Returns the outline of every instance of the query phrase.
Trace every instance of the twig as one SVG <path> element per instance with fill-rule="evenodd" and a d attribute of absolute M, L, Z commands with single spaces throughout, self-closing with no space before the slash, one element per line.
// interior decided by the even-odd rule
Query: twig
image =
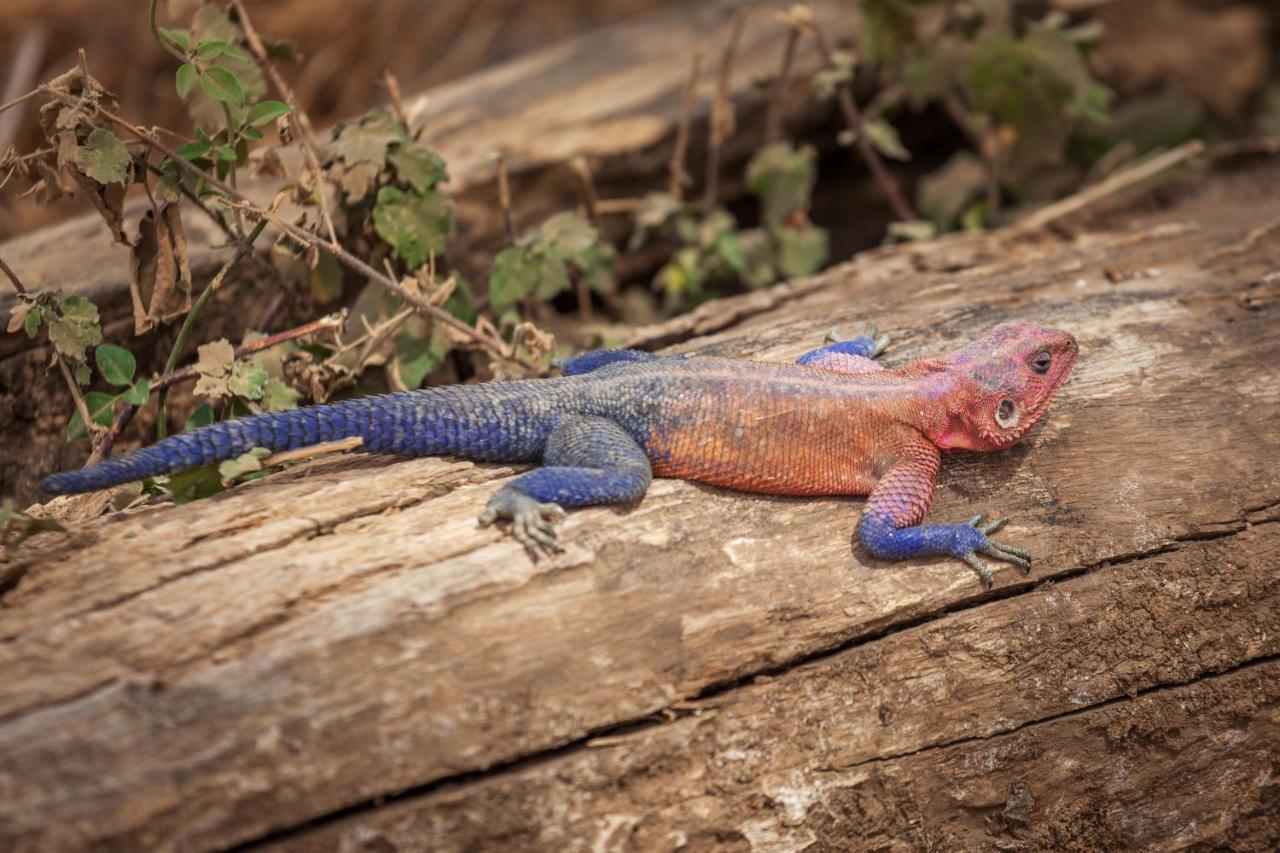
<path fill-rule="evenodd" d="M 887 198 L 896 218 L 900 221 L 911 221 L 918 217 L 904 196 L 897 182 L 886 168 L 865 131 L 865 124 L 853 96 L 852 86 L 847 80 L 838 85 L 836 94 L 838 103 L 849 128 L 855 135 L 855 143 L 860 155 Z M 834 56 L 824 34 L 810 19 L 806 22 L 793 24 L 803 27 L 816 46 L 825 65 L 829 67 L 835 67 Z"/>
<path fill-rule="evenodd" d="M 212 210 L 181 181 L 176 181 L 175 183 L 179 191 L 186 199 L 200 210 L 221 230 L 229 242 L 237 242 L 238 238 L 223 218 Z M 166 177 L 165 172 L 153 163 L 145 156 L 140 155 L 134 158 L 134 162 L 139 164 L 158 177 Z"/>
<path fill-rule="evenodd" d="M 597 197 L 592 173 L 588 162 L 584 156 L 576 156 L 570 164 L 579 180 L 588 221 L 598 229 Z M 574 274 L 575 293 L 579 312 L 579 319 L 583 324 L 593 322 L 590 287 L 582 275 Z"/>
<path fill-rule="evenodd" d="M 0 105 L 0 113 L 3 113 L 11 109 L 40 94 L 39 88 L 30 91 L 22 95 Z"/>
<path fill-rule="evenodd" d="M 93 420 L 84 397 L 74 376 L 64 356 L 54 347 L 55 359 L 73 398 L 76 407 L 88 432 L 93 433 L 91 459 L 105 441 L 104 434 L 105 428 Z"/>
<path fill-rule="evenodd" d="M 696 51 L 691 58 L 690 73 L 684 91 L 676 138 L 669 166 L 670 179 L 669 192 L 677 200 L 682 200 L 684 189 L 692 181 L 685 168 L 690 131 L 692 111 L 696 96 L 696 89 L 700 73 L 702 54 Z"/>
<path fill-rule="evenodd" d="M 721 150 L 724 140 L 733 133 L 734 117 L 729 95 L 730 80 L 734 58 L 745 20 L 745 10 L 740 6 L 735 13 L 730 36 L 722 56 L 710 123 L 704 197 L 704 205 L 709 208 L 717 202 Z"/>
<path fill-rule="evenodd" d="M 498 180 L 499 204 L 502 218 L 509 242 L 513 245 L 517 239 L 517 228 L 512 207 L 511 196 L 506 158 L 504 152 L 497 152 L 495 158 Z"/>
<path fill-rule="evenodd" d="M 170 157 L 178 167 L 201 179 L 234 201 L 229 202 L 259 219 L 266 219 L 299 244 L 321 250 L 349 269 L 384 287 L 425 316 L 451 327 L 499 359 L 506 360 L 534 373 L 539 369 L 526 359 L 507 351 L 500 339 L 493 339 L 454 317 L 446 311 L 409 292 L 398 282 L 386 276 L 362 260 L 352 255 L 341 246 L 323 239 L 283 219 L 273 212 L 264 208 L 214 176 L 181 157 L 177 152 L 151 134 L 110 111 L 99 108 L 97 114 Z M 76 98 L 42 84 L 40 90 L 66 103 L 77 104 Z"/>
<path fill-rule="evenodd" d="M 402 125 L 406 132 L 412 135 L 415 140 L 418 136 L 412 129 L 407 111 L 404 106 L 401 89 L 397 78 L 389 68 L 384 71 L 384 83 L 387 89 L 393 112 L 398 122 Z"/>
<path fill-rule="evenodd" d="M 770 145 L 779 141 L 783 135 L 783 123 L 784 101 L 800 33 L 796 27 L 789 27 L 780 68 L 771 88 L 767 107 L 764 137 L 765 145 Z"/>
<path fill-rule="evenodd" d="M 1 257 L 0 260 L 0 268 L 9 279 L 12 285 L 19 294 L 25 295 L 27 291 L 25 287 L 14 271 L 8 265 Z"/>
<path fill-rule="evenodd" d="M 160 47 L 181 63 L 187 63 L 187 58 L 175 48 L 170 43 L 167 39 L 162 36 L 159 30 L 157 19 L 157 0 L 150 0 L 149 19 L 150 28 L 154 39 Z"/>
<path fill-rule="evenodd" d="M 575 156 L 571 162 L 571 166 L 579 180 L 588 219 L 593 225 L 597 225 L 598 215 L 598 199 L 594 182 L 594 178 L 588 162 L 584 156 Z"/>
<path fill-rule="evenodd" d="M 233 350 L 233 359 L 238 359 L 292 340 L 322 331 L 341 328 L 346 319 L 342 313 L 320 318 L 298 327 L 243 344 Z M 152 380 L 149 384 L 151 391 L 161 391 L 177 384 L 197 378 L 199 374 L 193 365 L 182 369 L 170 372 Z M 129 404 L 119 413 L 104 438 L 105 455 L 130 421 L 139 407 Z"/>
<path fill-rule="evenodd" d="M 270 455 L 262 460 L 262 468 L 268 468 L 284 464 L 357 449 L 364 444 L 364 439 L 359 436 L 347 438 L 282 452 Z"/>
<path fill-rule="evenodd" d="M 92 433 L 101 433 L 105 429 L 94 422 L 91 416 L 85 400 L 65 358 L 54 346 L 53 351 L 57 363 L 69 389 L 86 429 Z M 27 294 L 27 290 L 17 275 L 1 257 L 0 268 L 8 278 L 16 291 L 23 295 Z"/>
<path fill-rule="evenodd" d="M 1016 230 L 1023 231 L 1035 230 L 1087 207 L 1102 199 L 1126 189 L 1201 153 L 1204 149 L 1204 143 L 1197 138 L 1115 174 L 1099 183 L 1065 199 L 1046 206 L 1013 225 Z"/>
<path fill-rule="evenodd" d="M 1202 266 L 1207 266 L 1223 258 L 1244 254 L 1252 249 L 1265 237 L 1269 234 L 1280 230 L 1280 219 L 1252 228 L 1242 240 L 1230 246 L 1219 249 L 1212 253 L 1202 262 Z"/>
<path fill-rule="evenodd" d="M 274 88 L 289 106 L 301 129 L 300 142 L 310 168 L 315 176 L 319 206 L 331 242 L 338 244 L 338 239 L 329 208 L 324 176 L 320 166 L 320 146 L 307 113 L 299 106 L 296 96 L 271 61 L 265 46 L 250 19 L 242 0 L 232 0 L 232 6 L 236 11 L 239 24 L 249 48 L 258 66 L 271 81 Z"/>

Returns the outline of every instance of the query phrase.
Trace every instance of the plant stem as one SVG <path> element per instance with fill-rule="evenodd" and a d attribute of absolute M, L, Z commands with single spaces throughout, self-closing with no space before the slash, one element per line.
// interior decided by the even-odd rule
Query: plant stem
<path fill-rule="evenodd" d="M 345 320 L 343 314 L 326 316 L 298 327 L 247 343 L 235 348 L 232 358 L 239 359 L 295 339 L 322 331 L 341 328 Z M 194 366 L 168 372 L 152 381 L 149 386 L 152 391 L 163 391 L 176 384 L 197 378 L 198 372 Z M 128 424 L 139 407 L 128 404 L 118 415 L 103 439 L 104 455 L 109 451 L 114 442 Z"/>
<path fill-rule="evenodd" d="M 297 243 L 323 251 L 348 268 L 387 289 L 423 315 L 452 328 L 473 341 L 497 359 L 509 361 L 533 373 L 539 373 L 539 368 L 526 359 L 506 351 L 500 339 L 490 338 L 442 309 L 411 293 L 398 282 L 381 273 L 367 263 L 346 251 L 341 245 L 327 241 L 285 220 L 272 211 L 264 208 L 213 175 L 195 166 L 153 135 L 123 118 L 105 109 L 98 109 L 97 114 L 171 158 L 178 167 L 203 180 L 210 186 L 220 191 L 242 209 L 259 220 L 266 219 Z M 42 85 L 40 90 L 66 103 L 77 104 L 76 99 L 64 92 Z"/>
<path fill-rule="evenodd" d="M 238 245 L 235 253 L 223 266 L 206 287 L 185 317 L 164 367 L 164 374 L 169 374 L 173 372 L 199 317 L 215 290 L 219 288 L 225 279 L 251 250 L 254 243 L 264 230 L 267 223 L 267 219 L 261 219 L 250 233 Z M 160 387 L 158 395 L 157 439 L 164 439 L 167 434 L 167 414 L 166 409 L 167 387 Z"/>
<path fill-rule="evenodd" d="M 158 0 L 150 0 L 149 18 L 150 28 L 154 39 L 158 45 L 181 63 L 187 63 L 187 57 L 177 51 L 160 33 L 157 21 L 157 12 Z"/>
<path fill-rule="evenodd" d="M 850 129 L 855 135 L 855 143 L 860 155 L 887 198 L 896 218 L 900 221 L 910 221 L 916 219 L 917 215 L 903 194 L 897 182 L 889 172 L 867 136 L 863 119 L 853 96 L 852 87 L 849 82 L 842 82 L 837 89 L 837 101 Z M 835 67 L 834 56 L 822 31 L 811 22 L 806 28 L 827 67 Z"/>

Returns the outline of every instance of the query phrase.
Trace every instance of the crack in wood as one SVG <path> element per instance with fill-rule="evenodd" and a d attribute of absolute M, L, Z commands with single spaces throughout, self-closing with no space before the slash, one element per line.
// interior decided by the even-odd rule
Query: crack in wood
<path fill-rule="evenodd" d="M 712 684 L 692 696 L 677 699 L 653 713 L 593 729 L 571 741 L 492 764 L 487 767 L 436 779 L 430 782 L 352 804 L 287 827 L 278 828 L 232 846 L 233 851 L 250 850 L 285 841 L 302 834 L 399 803 L 420 799 L 435 793 L 515 773 L 602 746 L 620 745 L 628 738 L 668 726 L 691 715 L 709 719 L 716 707 L 709 704 L 766 679 L 773 679 L 915 628 L 923 627 L 964 612 L 1030 593 L 1102 570 L 1119 569 L 1127 564 L 1175 552 L 1190 544 L 1229 539 L 1251 528 L 1280 523 L 1280 518 L 1269 518 L 1250 524 L 1245 517 L 1280 506 L 1280 498 L 1243 510 L 1228 529 L 1182 534 L 1157 547 L 1127 553 L 1062 572 L 1049 579 L 1010 586 L 924 614 L 916 618 L 790 660 L 775 667 L 762 668 L 724 682 Z M 1161 682 L 1077 708 L 1026 721 L 1007 729 L 980 735 L 924 744 L 919 748 L 879 756 L 848 765 L 820 769 L 831 772 L 854 770 L 933 751 L 1011 736 L 1024 730 L 1091 713 L 1156 693 L 1226 676 L 1280 659 L 1280 654 L 1268 654 L 1245 660 L 1230 667 L 1200 672 L 1193 678 Z"/>

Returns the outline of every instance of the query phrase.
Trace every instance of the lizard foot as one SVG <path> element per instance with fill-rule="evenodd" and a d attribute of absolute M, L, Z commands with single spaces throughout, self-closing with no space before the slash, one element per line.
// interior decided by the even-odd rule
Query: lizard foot
<path fill-rule="evenodd" d="M 1029 574 L 1031 570 L 1030 554 L 1025 550 L 995 542 L 987 537 L 1000 529 L 1009 519 L 1001 518 L 982 524 L 983 514 L 977 514 L 959 527 L 966 530 L 966 535 L 960 538 L 960 542 L 953 553 L 967 564 L 978 574 L 985 589 L 991 589 L 994 584 L 994 577 L 990 569 L 977 555 L 982 554 L 1015 566 L 1025 574 Z"/>
<path fill-rule="evenodd" d="M 558 543 L 556 525 L 565 518 L 565 510 L 556 503 L 540 502 L 529 496 L 507 489 L 500 489 L 489 501 L 478 519 L 481 526 L 487 526 L 499 520 L 511 520 L 511 533 L 525 548 L 535 561 L 544 555 L 550 556 L 563 551 Z"/>
<path fill-rule="evenodd" d="M 886 350 L 891 340 L 888 335 L 879 335 L 877 324 L 869 323 L 859 328 L 854 337 L 847 342 L 865 341 L 858 352 L 868 358 L 876 358 Z M 824 337 L 824 343 L 839 343 L 845 341 L 835 328 L 827 331 Z"/>

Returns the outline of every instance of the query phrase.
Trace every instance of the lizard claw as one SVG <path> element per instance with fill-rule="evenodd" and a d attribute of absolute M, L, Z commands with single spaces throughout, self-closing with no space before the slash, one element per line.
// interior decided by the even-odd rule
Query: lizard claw
<path fill-rule="evenodd" d="M 989 539 L 988 535 L 1000 529 L 1009 519 L 999 518 L 982 525 L 983 514 L 977 514 L 960 527 L 970 527 L 978 536 L 965 536 L 966 541 L 957 555 L 978 574 L 985 589 L 991 589 L 994 584 L 994 577 L 991 571 L 977 555 L 982 554 L 998 560 L 1012 564 L 1026 575 L 1031 571 L 1030 553 L 1022 549 L 998 543 Z"/>
<path fill-rule="evenodd" d="M 487 526 L 499 520 L 511 520 L 511 534 L 525 547 L 533 560 L 559 553 L 563 550 L 558 542 L 556 525 L 565 518 L 565 510 L 557 504 L 549 502 L 543 503 L 527 495 L 503 488 L 492 497 L 479 517 L 480 526 Z"/>

